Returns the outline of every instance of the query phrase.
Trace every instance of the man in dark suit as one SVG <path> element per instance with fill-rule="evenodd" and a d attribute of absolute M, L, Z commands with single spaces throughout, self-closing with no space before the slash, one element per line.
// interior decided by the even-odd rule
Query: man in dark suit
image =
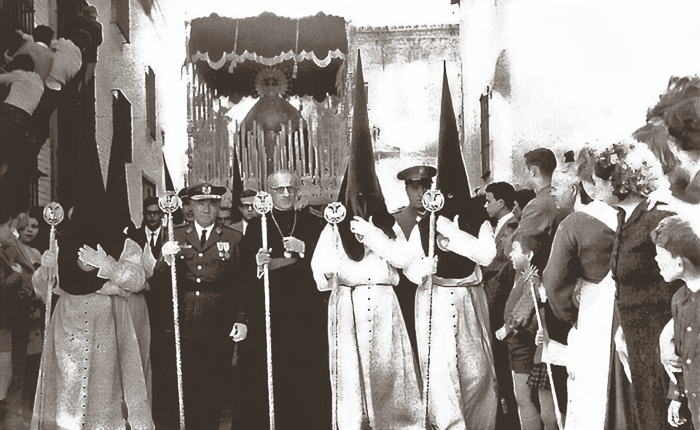
<path fill-rule="evenodd" d="M 498 274 L 503 270 L 510 270 L 509 257 L 511 245 L 510 240 L 518 225 L 518 221 L 513 212 L 516 200 L 516 192 L 511 184 L 504 182 L 495 182 L 487 185 L 484 190 L 486 202 L 485 207 L 490 218 L 496 221 L 494 232 L 494 238 L 496 245 L 496 256 L 490 264 L 481 268 L 489 313 L 490 325 L 492 333 L 499 327 L 503 326 L 505 305 L 513 285 L 507 273 Z M 509 365 L 508 349 L 506 343 L 494 340 L 491 344 L 493 349 L 494 365 L 499 388 L 501 407 L 498 411 L 496 421 L 496 428 L 519 428 L 518 411 L 513 389 L 513 383 Z"/>
<path fill-rule="evenodd" d="M 175 240 L 164 244 L 162 250 L 165 261 L 171 264 L 174 260 L 177 270 L 184 401 L 187 428 L 207 430 L 219 428 L 226 380 L 225 375 L 231 363 L 233 347 L 229 332 L 235 341 L 244 340 L 247 331 L 242 292 L 238 281 L 240 277 L 239 246 L 242 237 L 240 233 L 217 221 L 219 205 L 226 188 L 204 183 L 190 188 L 188 192 L 194 214 L 194 221 L 174 228 Z M 160 273 L 169 276 L 170 272 L 161 264 Z"/>
<path fill-rule="evenodd" d="M 127 232 L 127 236 L 136 242 L 140 247 L 149 246 L 153 255 L 157 260 L 160 256 L 162 244 L 165 242 L 165 233 L 162 225 L 163 213 L 158 204 L 158 198 L 154 196 L 148 196 L 143 203 L 143 221 L 141 227 L 137 229 L 130 228 Z"/>
<path fill-rule="evenodd" d="M 253 206 L 253 202 L 257 193 L 251 189 L 246 189 L 241 194 L 238 204 L 238 208 L 242 216 L 241 220 L 231 225 L 231 227 L 245 235 L 249 223 L 254 219 L 262 217 L 259 213 L 254 210 Z"/>
<path fill-rule="evenodd" d="M 510 250 L 510 239 L 515 230 L 518 226 L 518 221 L 513 212 L 516 193 L 512 185 L 505 182 L 497 182 L 489 184 L 485 187 L 485 192 L 486 202 L 485 207 L 490 218 L 496 221 L 496 225 L 494 229 L 494 236 L 497 252 L 496 256 L 490 265 L 486 266 L 482 269 L 483 279 L 486 282 L 498 273 L 502 267 L 508 263 Z"/>

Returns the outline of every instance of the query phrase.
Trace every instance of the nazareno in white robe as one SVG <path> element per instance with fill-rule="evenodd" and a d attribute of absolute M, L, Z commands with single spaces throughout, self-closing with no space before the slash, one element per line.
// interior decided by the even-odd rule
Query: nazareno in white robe
<path fill-rule="evenodd" d="M 356 262 L 350 259 L 344 251 L 338 233 L 328 224 L 320 236 L 311 264 L 319 291 L 330 291 L 328 332 L 329 336 L 331 381 L 333 392 L 334 427 L 343 430 L 357 430 L 361 428 L 364 408 L 373 429 L 424 429 L 423 420 L 421 394 L 417 365 L 414 361 L 409 340 L 399 305 L 393 289 L 399 279 L 396 269 L 387 261 L 366 246 L 363 260 Z"/>
<path fill-rule="evenodd" d="M 489 326 L 489 315 L 479 265 L 488 265 L 495 255 L 495 246 L 492 227 L 487 222 L 482 225 L 478 239 L 471 236 L 472 243 L 458 243 L 459 238 L 450 238 L 450 250 L 478 262 L 474 273 L 465 279 L 446 279 L 433 275 L 432 313 L 431 308 L 430 289 L 426 288 L 426 276 L 413 270 L 419 265 L 411 265 L 404 272 L 411 281 L 419 284 L 416 294 L 415 311 L 418 352 L 423 381 L 425 381 L 428 356 L 428 345 L 430 341 L 429 406 L 429 421 L 439 430 L 494 429 L 498 400 Z M 420 230 L 416 227 L 409 237 L 410 253 L 424 255 L 421 242 Z M 466 248 L 473 255 L 462 255 Z M 431 329 L 428 337 L 430 321 Z"/>
<path fill-rule="evenodd" d="M 71 295 L 55 286 L 54 293 L 60 296 L 48 327 L 45 349 L 42 355 L 40 374 L 37 387 L 31 429 L 36 430 L 57 430 L 90 429 L 120 430 L 127 428 L 122 409 L 122 398 L 127 407 L 129 427 L 136 430 L 149 430 L 154 428 L 151 412 L 143 359 L 139 342 L 139 334 L 144 328 L 135 328 L 132 312 L 137 309 L 140 298 L 136 298 L 136 307 L 126 298 L 139 292 L 146 286 L 145 279 L 152 270 L 154 259 L 142 256 L 141 249 L 132 241 L 127 238 L 124 251 L 115 266 L 113 278 L 107 281 L 102 289 L 94 293 L 83 295 Z M 40 267 L 33 278 L 34 288 L 38 295 L 45 296 L 48 285 L 42 283 L 40 273 L 46 268 Z"/>

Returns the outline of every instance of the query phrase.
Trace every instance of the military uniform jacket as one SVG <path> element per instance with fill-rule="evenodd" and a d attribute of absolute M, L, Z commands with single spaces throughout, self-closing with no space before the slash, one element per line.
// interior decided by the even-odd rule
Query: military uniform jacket
<path fill-rule="evenodd" d="M 244 309 L 242 288 L 239 284 L 240 270 L 239 246 L 242 236 L 240 232 L 216 222 L 211 230 L 206 242 L 202 248 L 193 223 L 175 227 L 174 238 L 182 248 L 176 256 L 176 262 L 181 334 L 182 338 L 203 339 L 226 338 L 235 322 L 245 323 L 246 319 Z"/>

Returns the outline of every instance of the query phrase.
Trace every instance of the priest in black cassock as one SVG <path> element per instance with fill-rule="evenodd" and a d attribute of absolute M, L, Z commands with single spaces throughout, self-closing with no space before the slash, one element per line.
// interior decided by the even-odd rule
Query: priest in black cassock
<path fill-rule="evenodd" d="M 242 259 L 246 272 L 246 282 L 249 310 L 248 338 L 240 344 L 239 364 L 242 377 L 240 389 L 243 393 L 232 423 L 232 429 L 268 429 L 269 425 L 266 359 L 266 336 L 263 280 L 256 276 L 266 262 L 269 266 L 271 333 L 275 412 L 275 427 L 279 430 L 292 429 L 307 430 L 331 428 L 331 391 L 328 366 L 327 315 L 326 295 L 317 290 L 310 266 L 310 262 L 321 231 L 321 222 L 316 216 L 294 209 L 301 182 L 298 176 L 288 171 L 277 171 L 267 178 L 268 189 L 273 201 L 273 208 L 267 215 L 268 250 L 262 249 L 262 235 L 260 219 L 251 220 L 246 232 Z"/>

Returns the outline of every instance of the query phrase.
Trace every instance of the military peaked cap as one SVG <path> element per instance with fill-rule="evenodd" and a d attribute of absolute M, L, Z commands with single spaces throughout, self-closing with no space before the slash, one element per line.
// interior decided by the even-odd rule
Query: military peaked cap
<path fill-rule="evenodd" d="M 204 183 L 196 185 L 189 188 L 188 192 L 188 196 L 193 200 L 221 200 L 226 191 L 226 188 L 221 186 L 214 186 L 209 183 Z"/>
<path fill-rule="evenodd" d="M 437 171 L 434 167 L 430 166 L 415 166 L 406 169 L 398 173 L 397 178 L 402 181 L 418 181 L 424 179 L 430 179 L 436 176 Z"/>

